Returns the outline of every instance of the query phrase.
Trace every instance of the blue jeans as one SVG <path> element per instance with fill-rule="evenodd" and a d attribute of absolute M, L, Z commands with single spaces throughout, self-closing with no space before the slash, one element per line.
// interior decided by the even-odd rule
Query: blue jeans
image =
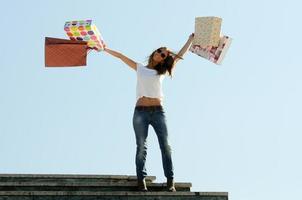
<path fill-rule="evenodd" d="M 159 144 L 161 150 L 162 160 L 163 167 L 166 178 L 173 178 L 174 175 L 173 170 L 173 166 L 171 156 L 171 148 L 168 142 L 168 131 L 166 121 L 165 112 L 161 106 L 146 106 L 142 107 L 136 107 L 134 111 L 133 120 L 133 125 L 135 133 L 136 139 L 136 146 L 137 144 L 136 153 L 136 168 L 137 178 L 141 180 L 147 176 L 145 165 L 147 152 L 147 141 L 149 123 L 153 127 L 156 134 L 158 138 Z"/>

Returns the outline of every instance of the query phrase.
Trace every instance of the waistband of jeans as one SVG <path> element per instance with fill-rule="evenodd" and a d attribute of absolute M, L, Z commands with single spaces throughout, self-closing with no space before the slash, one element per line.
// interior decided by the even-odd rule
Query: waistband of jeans
<path fill-rule="evenodd" d="M 164 111 L 163 106 L 159 105 L 155 106 L 137 106 L 136 105 L 135 110 L 142 111 L 157 111 L 158 110 L 163 111 L 163 109 Z"/>

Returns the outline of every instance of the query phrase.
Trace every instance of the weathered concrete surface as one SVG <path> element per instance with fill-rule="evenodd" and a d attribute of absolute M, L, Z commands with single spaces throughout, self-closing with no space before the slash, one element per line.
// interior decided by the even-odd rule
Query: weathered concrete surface
<path fill-rule="evenodd" d="M 0 174 L 0 200 L 117 200 L 115 199 L 124 200 L 192 200 L 228 200 L 228 192 L 190 192 L 191 183 L 176 183 L 177 192 L 166 192 L 165 183 L 153 183 L 156 177 L 152 176 L 147 177 L 148 192 L 136 192 L 136 176 L 114 175 L 97 175 L 53 174 Z"/>

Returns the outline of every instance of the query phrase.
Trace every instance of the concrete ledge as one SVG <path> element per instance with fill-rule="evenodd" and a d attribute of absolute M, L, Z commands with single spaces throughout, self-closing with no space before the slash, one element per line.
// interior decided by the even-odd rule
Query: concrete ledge
<path fill-rule="evenodd" d="M 36 178 L 43 179 L 49 179 L 47 178 L 56 179 L 101 179 L 106 179 L 110 180 L 114 179 L 121 180 L 137 180 L 137 177 L 133 175 L 134 176 L 122 175 L 106 175 L 86 174 L 87 175 L 79 174 L 0 174 L 0 181 L 2 177 L 3 178 L 11 178 L 9 179 L 16 178 L 21 178 L 38 179 Z M 147 176 L 146 179 L 148 181 L 153 181 L 157 178 L 154 176 Z"/>
<path fill-rule="evenodd" d="M 80 195 L 81 196 L 214 196 L 227 197 L 229 193 L 225 192 L 119 192 L 121 191 L 115 192 L 100 192 L 78 191 L 0 191 L 0 196 L 76 196 Z"/>
<path fill-rule="evenodd" d="M 81 174 L 0 174 L 0 200 L 118 200 L 116 199 L 123 200 L 228 200 L 228 192 L 189 192 L 192 185 L 191 183 L 174 183 L 178 192 L 166 192 L 166 183 L 156 183 L 152 182 L 157 178 L 154 176 L 149 176 L 146 178 L 147 186 L 149 190 L 148 192 L 137 192 L 137 176 L 121 175 L 101 175 L 89 174 L 85 175 Z"/>
<path fill-rule="evenodd" d="M 137 184 L 136 182 L 127 182 L 123 183 L 117 182 L 64 182 L 16 182 L 0 182 L 0 186 L 12 186 L 16 187 L 17 186 L 27 186 L 25 187 L 32 186 L 38 187 L 51 186 L 61 186 L 68 187 L 68 186 L 72 187 L 79 186 L 83 186 L 87 187 L 92 186 L 97 187 L 95 186 L 110 187 L 124 187 L 131 186 L 129 187 L 135 186 L 136 188 Z M 192 183 L 175 183 L 176 188 L 177 187 L 188 188 L 192 187 Z M 166 186 L 166 183 L 147 183 L 147 186 L 154 187 L 162 187 Z"/>

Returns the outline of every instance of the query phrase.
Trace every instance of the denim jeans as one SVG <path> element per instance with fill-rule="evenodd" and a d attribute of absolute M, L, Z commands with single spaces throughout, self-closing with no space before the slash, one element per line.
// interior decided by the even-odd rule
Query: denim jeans
<path fill-rule="evenodd" d="M 137 178 L 141 180 L 147 176 L 147 172 L 145 166 L 146 159 L 147 153 L 147 140 L 149 124 L 153 127 L 158 139 L 159 145 L 161 150 L 162 160 L 163 167 L 166 178 L 173 178 L 174 175 L 173 170 L 173 166 L 171 156 L 171 148 L 168 142 L 168 131 L 166 121 L 165 113 L 163 109 L 152 109 L 152 106 L 146 107 L 151 109 L 141 109 L 135 108 L 133 118 L 133 125 L 135 133 L 136 139 L 136 146 L 137 144 L 136 153 L 136 168 Z"/>

